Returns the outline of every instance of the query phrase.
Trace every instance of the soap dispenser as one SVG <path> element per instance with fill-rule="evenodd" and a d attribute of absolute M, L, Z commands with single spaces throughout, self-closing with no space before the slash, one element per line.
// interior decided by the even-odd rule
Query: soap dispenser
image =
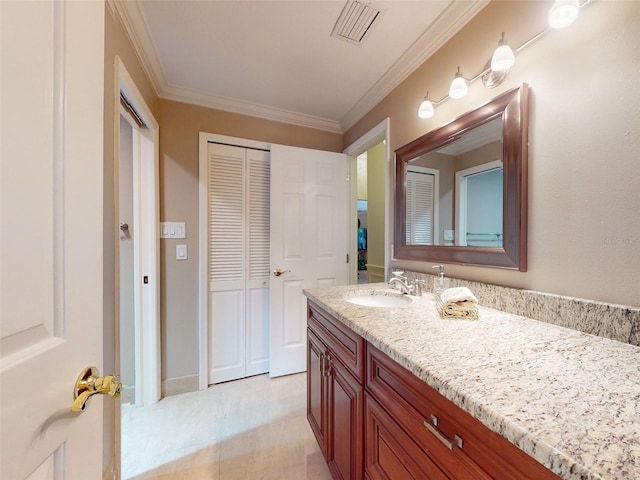
<path fill-rule="evenodd" d="M 443 291 L 447 289 L 450 285 L 449 278 L 446 278 L 444 272 L 444 265 L 438 265 L 431 268 L 438 268 L 439 272 L 438 276 L 434 279 L 433 286 L 433 293 L 437 300 L 440 300 L 440 296 Z"/>

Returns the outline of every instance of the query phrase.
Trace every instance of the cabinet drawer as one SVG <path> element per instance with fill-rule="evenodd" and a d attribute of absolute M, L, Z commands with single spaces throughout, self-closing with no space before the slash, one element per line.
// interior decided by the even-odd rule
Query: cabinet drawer
<path fill-rule="evenodd" d="M 447 478 L 436 465 L 413 440 L 409 434 L 405 431 L 371 395 L 365 393 L 365 470 L 367 477 L 372 480 L 447 480 Z"/>
<path fill-rule="evenodd" d="M 414 440 L 451 479 L 475 479 L 534 480 L 559 479 L 556 475 L 502 437 L 465 412 L 379 350 L 369 344 L 367 348 L 366 388 L 404 429 L 411 434 Z"/>
<path fill-rule="evenodd" d="M 308 301 L 308 315 L 307 319 L 308 327 L 318 336 L 339 360 L 362 385 L 364 382 L 364 348 L 365 342 L 363 338 L 314 304 Z"/>

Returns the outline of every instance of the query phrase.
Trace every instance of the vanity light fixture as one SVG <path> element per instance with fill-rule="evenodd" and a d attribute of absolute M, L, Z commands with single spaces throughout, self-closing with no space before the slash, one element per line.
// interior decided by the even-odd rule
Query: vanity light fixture
<path fill-rule="evenodd" d="M 455 99 L 459 99 L 464 97 L 467 93 L 468 88 L 467 83 L 460 70 L 460 67 L 458 66 L 457 72 L 451 84 L 449 91 L 449 97 Z"/>
<path fill-rule="evenodd" d="M 418 112 L 418 116 L 425 119 L 430 118 L 434 116 L 434 106 L 429 97 L 429 91 L 424 99 L 420 105 Z"/>
<path fill-rule="evenodd" d="M 491 70 L 495 72 L 501 72 L 510 69 L 515 63 L 515 55 L 512 49 L 506 42 L 504 32 L 502 32 L 502 36 L 498 43 L 498 46 L 494 52 L 491 61 Z"/>
<path fill-rule="evenodd" d="M 468 80 L 463 77 L 459 66 L 449 90 L 448 95 L 437 101 L 432 101 L 426 96 L 419 107 L 418 114 L 420 118 L 431 118 L 435 115 L 434 107 L 450 98 L 456 99 L 463 98 L 467 93 L 468 85 L 480 78 L 484 86 L 488 88 L 493 88 L 501 84 L 508 74 L 510 69 L 515 63 L 515 54 L 534 43 L 554 28 L 560 28 L 570 25 L 576 18 L 580 9 L 590 4 L 594 0 L 556 0 L 548 14 L 549 26 L 534 36 L 514 50 L 507 45 L 504 31 L 492 58 L 486 64 L 483 71 Z"/>
<path fill-rule="evenodd" d="M 556 0 L 549 12 L 548 17 L 548 23 L 551 28 L 563 28 L 571 24 L 577 17 L 580 7 L 579 0 Z"/>

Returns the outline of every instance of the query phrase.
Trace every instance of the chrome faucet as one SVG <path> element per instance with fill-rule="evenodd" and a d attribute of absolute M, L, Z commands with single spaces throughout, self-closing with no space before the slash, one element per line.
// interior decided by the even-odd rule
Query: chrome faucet
<path fill-rule="evenodd" d="M 397 276 L 390 279 L 389 284 L 391 286 L 398 284 L 402 293 L 407 294 L 412 294 L 414 289 L 414 285 L 408 283 L 407 277 L 403 276 Z"/>

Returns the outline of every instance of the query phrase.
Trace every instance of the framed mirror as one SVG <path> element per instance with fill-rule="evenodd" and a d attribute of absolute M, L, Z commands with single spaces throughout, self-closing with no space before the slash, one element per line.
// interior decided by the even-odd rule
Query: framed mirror
<path fill-rule="evenodd" d="M 524 84 L 502 94 L 485 104 L 430 132 L 395 151 L 396 173 L 394 241 L 394 257 L 399 259 L 496 267 L 526 271 L 527 209 L 528 94 L 528 84 Z"/>

